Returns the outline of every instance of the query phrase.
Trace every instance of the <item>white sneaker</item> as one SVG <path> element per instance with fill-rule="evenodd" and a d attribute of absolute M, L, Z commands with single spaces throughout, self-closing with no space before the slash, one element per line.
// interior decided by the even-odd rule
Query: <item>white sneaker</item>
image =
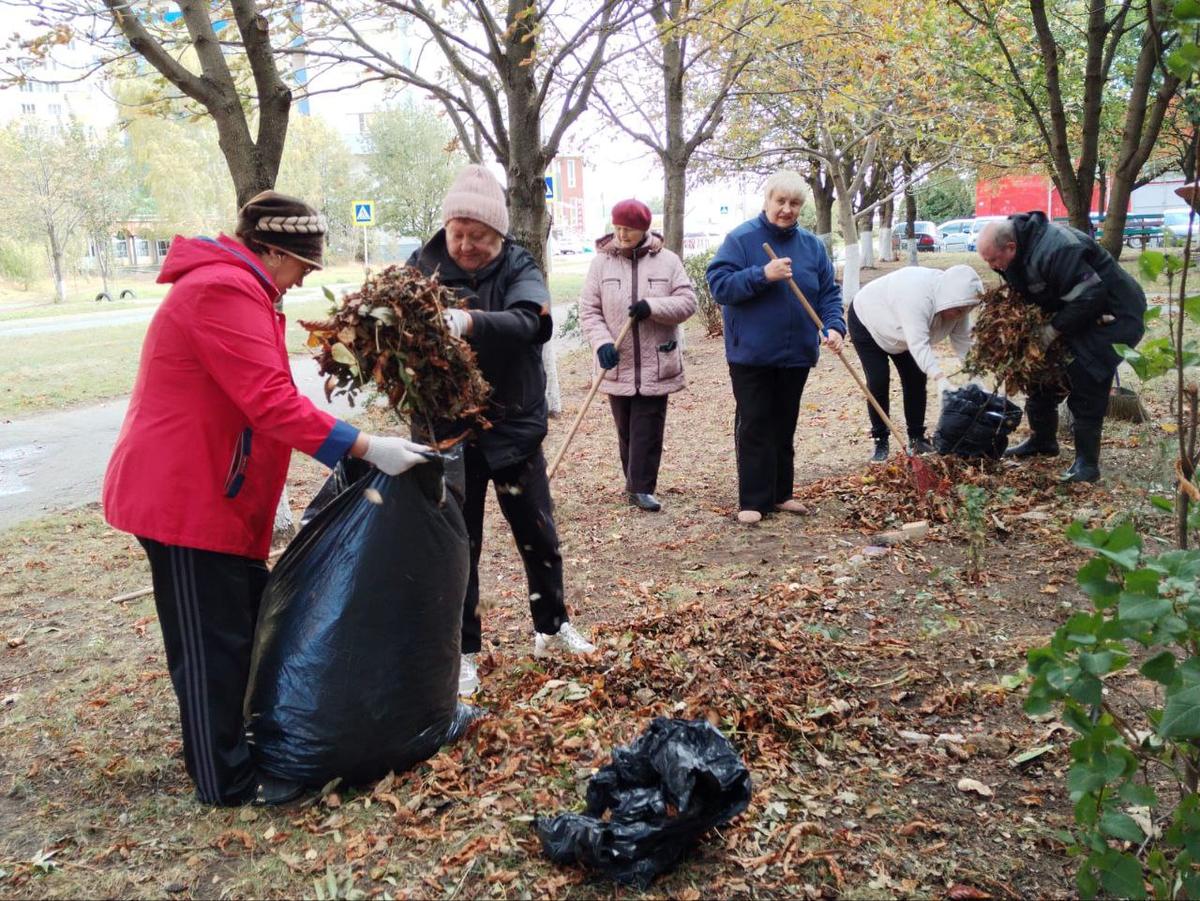
<path fill-rule="evenodd" d="M 474 654 L 461 654 L 458 695 L 468 698 L 478 691 L 480 683 Z"/>
<path fill-rule="evenodd" d="M 580 655 L 596 652 L 595 646 L 586 640 L 583 635 L 576 630 L 570 622 L 564 622 L 560 628 L 557 634 L 552 635 L 536 632 L 535 637 L 534 656 L 540 658 L 563 652 Z"/>

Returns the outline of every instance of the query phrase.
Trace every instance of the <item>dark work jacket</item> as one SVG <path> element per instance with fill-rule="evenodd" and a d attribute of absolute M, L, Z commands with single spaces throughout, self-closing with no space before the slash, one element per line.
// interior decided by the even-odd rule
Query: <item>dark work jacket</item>
<path fill-rule="evenodd" d="M 521 462 L 537 451 L 548 430 L 542 346 L 552 335 L 553 324 L 549 315 L 542 315 L 543 308 L 548 309 L 551 299 L 542 274 L 529 252 L 508 237 L 499 256 L 480 270 L 467 273 L 450 258 L 443 228 L 407 260 L 427 275 L 437 273 L 442 284 L 464 297 L 472 314 L 472 334 L 466 338 L 475 352 L 483 376 L 493 389 L 486 414 L 493 428 L 476 433 L 473 439 L 492 470 Z M 433 426 L 439 440 L 458 435 L 467 427 L 464 423 L 440 422 Z"/>
<path fill-rule="evenodd" d="M 1051 324 L 1059 331 L 1077 360 L 1099 381 L 1110 379 L 1120 360 L 1112 345 L 1119 343 L 1134 347 L 1144 335 L 1145 294 L 1139 284 L 1095 240 L 1077 229 L 1048 222 L 1044 213 L 1037 211 L 1010 216 L 1016 235 L 1017 255 L 1002 277 L 1029 302 L 1035 304 L 1051 316 Z M 1115 319 L 1106 325 L 1099 320 L 1107 314 Z"/>

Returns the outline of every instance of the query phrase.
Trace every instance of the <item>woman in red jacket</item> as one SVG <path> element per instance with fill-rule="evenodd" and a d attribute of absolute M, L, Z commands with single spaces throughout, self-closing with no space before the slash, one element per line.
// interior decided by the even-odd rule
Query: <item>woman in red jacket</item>
<path fill-rule="evenodd" d="M 108 523 L 137 537 L 148 555 L 169 670 L 179 704 L 185 761 L 199 800 L 204 804 L 283 803 L 299 794 L 301 787 L 255 772 L 244 733 L 242 710 L 260 596 L 265 585 L 274 514 L 283 489 L 292 450 L 299 449 L 331 467 L 348 452 L 395 476 L 423 461 L 426 448 L 402 438 L 370 436 L 316 408 L 293 384 L 285 342 L 285 319 L 275 301 L 321 266 L 325 219 L 300 200 L 266 190 L 240 209 L 235 237 L 174 239 L 157 281 L 173 284 L 148 327 L 130 404 L 105 476 L 103 502 Z"/>

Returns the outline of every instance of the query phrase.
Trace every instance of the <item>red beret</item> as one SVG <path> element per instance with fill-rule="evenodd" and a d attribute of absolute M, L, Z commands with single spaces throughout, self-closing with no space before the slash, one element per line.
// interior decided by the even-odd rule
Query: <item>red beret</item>
<path fill-rule="evenodd" d="M 652 213 L 648 206 L 635 199 L 628 199 L 618 202 L 612 209 L 612 221 L 614 225 L 626 227 L 642 231 L 648 231 L 651 225 Z"/>

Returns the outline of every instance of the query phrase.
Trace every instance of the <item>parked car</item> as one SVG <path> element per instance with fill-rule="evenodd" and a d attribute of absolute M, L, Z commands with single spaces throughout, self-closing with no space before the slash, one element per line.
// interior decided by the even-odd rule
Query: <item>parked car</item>
<path fill-rule="evenodd" d="M 1162 220 L 1163 242 L 1172 245 L 1179 245 L 1185 243 L 1189 226 L 1190 208 L 1184 207 L 1164 210 Z M 1195 241 L 1197 236 L 1195 232 L 1200 230 L 1200 224 L 1197 224 L 1194 228 L 1193 241 Z"/>
<path fill-rule="evenodd" d="M 966 252 L 972 224 L 974 220 L 969 218 L 948 220 L 940 224 L 937 229 L 941 239 L 941 252 Z"/>
<path fill-rule="evenodd" d="M 925 252 L 934 252 L 940 248 L 940 243 L 937 225 L 931 221 L 919 220 L 914 223 L 914 232 L 918 245 L 918 251 Z M 908 239 L 907 222 L 900 222 L 894 227 L 892 235 L 893 247 L 897 252 L 902 248 L 903 242 Z"/>
<path fill-rule="evenodd" d="M 977 239 L 979 234 L 989 222 L 1003 221 L 1009 217 L 1005 216 L 985 216 L 975 218 L 972 222 L 970 231 L 968 235 L 967 248 L 967 252 L 975 252 L 977 248 Z"/>

